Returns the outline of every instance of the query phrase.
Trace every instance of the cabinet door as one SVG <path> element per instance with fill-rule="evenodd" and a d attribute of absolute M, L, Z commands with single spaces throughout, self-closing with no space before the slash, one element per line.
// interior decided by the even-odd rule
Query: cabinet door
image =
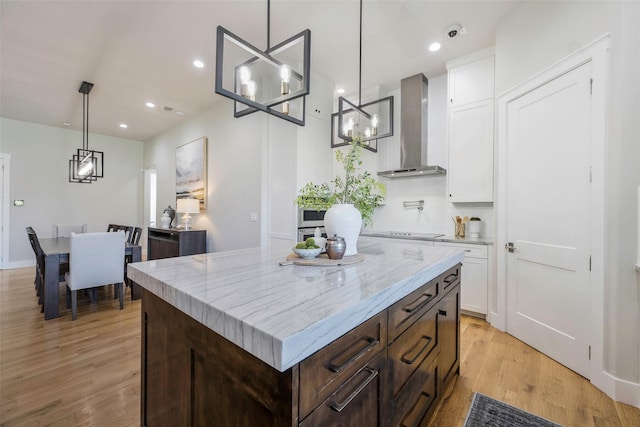
<path fill-rule="evenodd" d="M 492 99 L 494 96 L 494 56 L 488 56 L 450 69 L 448 74 L 449 82 L 449 102 L 450 106 L 456 106 L 463 105 L 483 100 Z"/>
<path fill-rule="evenodd" d="M 477 313 L 486 315 L 488 311 L 488 247 L 484 245 L 438 242 L 437 246 L 460 249 L 465 251 L 465 258 L 462 264 L 461 271 L 462 280 L 461 287 L 461 309 Z"/>
<path fill-rule="evenodd" d="M 148 237 L 148 260 L 167 258 L 179 256 L 179 246 L 178 241 L 169 238 L 155 237 Z"/>
<path fill-rule="evenodd" d="M 314 117 L 329 123 L 331 119 L 333 99 L 333 91 L 331 85 L 323 79 L 316 75 L 312 74 L 310 84 L 310 93 L 307 95 L 305 103 L 305 111 L 308 119 L 310 117 Z"/>
<path fill-rule="evenodd" d="M 493 202 L 493 160 L 494 110 L 493 99 L 459 107 L 451 108 L 449 112 L 449 158 L 447 178 L 449 198 L 449 202 Z"/>
<path fill-rule="evenodd" d="M 460 288 L 457 284 L 441 301 L 438 308 L 438 317 L 437 321 L 438 335 L 438 339 L 440 347 L 439 364 L 442 377 L 440 382 L 444 386 L 440 389 L 444 391 L 446 386 L 459 370 L 459 304 Z"/>
<path fill-rule="evenodd" d="M 386 350 L 384 350 L 343 384 L 335 392 L 304 420 L 298 425 L 302 427 L 342 427 L 365 426 L 369 427 L 384 426 L 383 415 L 384 406 L 380 402 L 384 402 L 386 390 Z"/>
<path fill-rule="evenodd" d="M 487 285 L 487 260 L 475 258 L 466 257 L 462 265 L 461 304 L 461 309 L 487 315 L 487 298 L 488 294 Z"/>

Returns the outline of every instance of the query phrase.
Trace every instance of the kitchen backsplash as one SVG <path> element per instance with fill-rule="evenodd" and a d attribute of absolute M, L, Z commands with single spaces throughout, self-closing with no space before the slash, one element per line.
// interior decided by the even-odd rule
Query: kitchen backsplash
<path fill-rule="evenodd" d="M 370 229 L 380 231 L 405 231 L 429 233 L 442 233 L 448 235 L 453 235 L 455 230 L 452 218 L 457 215 L 470 217 L 474 216 L 478 217 L 483 221 L 481 233 L 482 237 L 493 237 L 493 204 L 487 203 L 476 203 L 454 204 L 446 201 L 446 176 L 441 177 L 422 177 L 385 180 L 387 191 L 386 203 L 375 211 L 372 225 Z M 424 200 L 424 210 L 419 210 L 415 208 L 405 208 L 402 202 Z"/>

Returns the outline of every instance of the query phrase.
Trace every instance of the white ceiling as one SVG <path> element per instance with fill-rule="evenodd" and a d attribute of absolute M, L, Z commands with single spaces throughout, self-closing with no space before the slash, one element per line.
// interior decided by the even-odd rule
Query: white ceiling
<path fill-rule="evenodd" d="M 20 1 L 0 0 L 0 116 L 7 118 L 61 127 L 63 122 L 72 122 L 72 129 L 82 129 L 82 96 L 77 90 L 84 79 L 95 84 L 90 96 L 90 132 L 137 140 L 145 140 L 209 108 L 223 97 L 214 93 L 215 31 L 221 25 L 258 48 L 266 49 L 267 25 L 267 0 L 153 1 L 90 0 L 74 1 Z M 493 45 L 496 25 L 517 7 L 521 0 L 499 1 L 363 0 L 362 90 L 376 86 L 389 89 L 398 88 L 400 79 L 421 72 L 430 77 L 443 74 L 447 60 Z M 358 93 L 359 0 L 272 0 L 271 5 L 271 46 L 307 28 L 311 30 L 311 69 L 349 92 Z M 466 35 L 448 40 L 446 30 L 452 23 L 460 23 L 468 30 Z M 437 53 L 428 52 L 427 45 L 438 40 L 444 47 Z M 198 57 L 205 62 L 205 69 L 195 69 L 191 63 Z M 144 105 L 151 100 L 158 106 L 152 111 Z M 126 130 L 118 126 L 122 121 L 130 125 Z M 172 107 L 174 112 L 163 111 L 165 106 Z M 175 114 L 176 110 L 185 112 L 185 117 Z"/>

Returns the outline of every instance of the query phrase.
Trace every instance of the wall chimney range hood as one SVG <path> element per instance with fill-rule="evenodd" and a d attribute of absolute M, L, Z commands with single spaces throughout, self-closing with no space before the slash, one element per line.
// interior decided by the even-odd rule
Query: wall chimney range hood
<path fill-rule="evenodd" d="M 396 178 L 435 175 L 446 175 L 446 169 L 436 165 L 426 165 L 427 143 L 427 118 L 428 82 L 426 77 L 421 73 L 401 80 L 401 168 L 397 169 L 378 172 L 378 176 L 389 178 Z"/>

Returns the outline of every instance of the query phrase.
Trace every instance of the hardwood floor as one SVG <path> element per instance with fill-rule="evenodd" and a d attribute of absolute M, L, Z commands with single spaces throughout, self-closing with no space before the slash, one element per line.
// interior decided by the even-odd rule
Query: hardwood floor
<path fill-rule="evenodd" d="M 140 301 L 131 301 L 127 291 L 124 310 L 120 311 L 110 288 L 100 292 L 98 305 L 90 306 L 87 299 L 79 300 L 78 320 L 73 322 L 62 297 L 61 318 L 44 322 L 33 286 L 34 268 L 0 271 L 0 426 L 139 426 L 140 403 Z M 549 419 L 565 426 L 640 426 L 640 409 L 615 402 L 591 385 L 588 381 L 507 334 L 500 332 L 479 319 L 463 316 L 461 324 L 461 373 L 433 420 L 432 426 L 462 426 L 474 392 L 480 392 Z"/>

